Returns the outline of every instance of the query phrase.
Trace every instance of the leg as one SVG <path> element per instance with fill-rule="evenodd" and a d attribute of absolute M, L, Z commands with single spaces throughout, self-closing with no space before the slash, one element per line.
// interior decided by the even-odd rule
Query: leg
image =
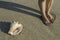
<path fill-rule="evenodd" d="M 46 3 L 46 12 L 47 18 L 48 16 L 50 20 L 55 18 L 51 15 L 50 11 L 53 3 L 53 0 L 47 0 Z"/>
<path fill-rule="evenodd" d="M 46 24 L 50 23 L 49 19 L 47 18 L 46 11 L 46 0 L 39 0 L 39 3 L 40 11 L 43 13 L 41 14 L 44 20 L 45 25 Z"/>

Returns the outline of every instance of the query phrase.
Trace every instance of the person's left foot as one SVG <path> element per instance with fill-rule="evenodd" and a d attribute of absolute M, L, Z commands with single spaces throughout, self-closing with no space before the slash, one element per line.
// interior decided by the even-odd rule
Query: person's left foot
<path fill-rule="evenodd" d="M 51 14 L 47 16 L 51 23 L 55 23 L 54 22 L 56 18 L 56 15 L 55 14 Z"/>
<path fill-rule="evenodd" d="M 52 23 L 50 21 L 46 21 L 46 19 L 42 16 L 41 15 L 41 19 L 44 24 L 48 26 L 51 26 Z"/>

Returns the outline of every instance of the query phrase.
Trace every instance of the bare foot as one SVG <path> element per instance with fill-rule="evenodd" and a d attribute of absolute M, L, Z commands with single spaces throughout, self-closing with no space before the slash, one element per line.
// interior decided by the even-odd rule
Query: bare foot
<path fill-rule="evenodd" d="M 48 14 L 47 15 L 47 16 L 51 23 L 53 23 L 56 17 L 55 15 L 51 15 L 50 13 Z"/>
<path fill-rule="evenodd" d="M 51 23 L 47 16 L 42 16 L 43 23 L 46 25 L 51 25 Z"/>

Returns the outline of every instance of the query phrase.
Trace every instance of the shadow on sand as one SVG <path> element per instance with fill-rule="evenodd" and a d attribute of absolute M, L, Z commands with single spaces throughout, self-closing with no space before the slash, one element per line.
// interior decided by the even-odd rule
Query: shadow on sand
<path fill-rule="evenodd" d="M 36 17 L 42 20 L 41 16 L 39 15 L 37 15 L 40 14 L 41 12 L 37 10 L 23 5 L 15 3 L 3 1 L 0 1 L 0 8 L 2 8 L 14 11 L 22 13 Z M 8 31 L 10 23 L 8 22 L 0 22 L 0 29 L 4 32 L 6 33 Z M 38 13 L 38 14 L 36 14 L 28 11 L 25 11 L 28 10 Z M 23 10 L 23 9 L 27 9 L 25 10 Z"/>
<path fill-rule="evenodd" d="M 11 23 L 9 22 L 0 22 L 0 30 L 5 33 L 8 33 L 8 31 L 10 27 Z"/>
<path fill-rule="evenodd" d="M 26 10 L 29 10 L 37 13 L 41 13 L 41 12 L 37 10 L 23 5 L 15 3 L 3 1 L 0 1 L 0 8 L 2 8 L 14 11 L 26 14 L 34 16 L 40 18 L 40 15 L 38 15 L 34 13 L 27 11 Z M 22 9 L 27 9 L 25 10 L 24 10 Z"/>

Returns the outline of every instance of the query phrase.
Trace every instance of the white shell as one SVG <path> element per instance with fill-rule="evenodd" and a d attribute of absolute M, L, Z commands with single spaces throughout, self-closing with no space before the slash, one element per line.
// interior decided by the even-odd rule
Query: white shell
<path fill-rule="evenodd" d="M 9 32 L 8 30 L 8 34 L 13 35 L 17 35 L 22 31 L 23 27 L 24 26 L 20 23 L 19 25 L 19 23 L 14 21 L 14 22 L 11 23 L 11 26 Z M 17 28 L 18 28 L 18 29 L 17 30 Z M 18 32 L 17 33 L 17 31 L 18 31 Z"/>

